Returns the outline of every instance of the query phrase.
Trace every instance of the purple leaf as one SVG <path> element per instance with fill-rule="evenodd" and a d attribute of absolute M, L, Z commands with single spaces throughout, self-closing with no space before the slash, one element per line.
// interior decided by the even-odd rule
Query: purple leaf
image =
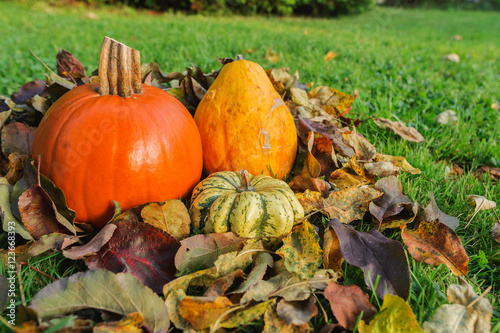
<path fill-rule="evenodd" d="M 17 104 L 24 104 L 30 99 L 36 95 L 40 95 L 45 90 L 46 84 L 46 80 L 35 80 L 25 84 L 20 88 L 18 92 L 14 92 L 11 96 L 12 101 Z"/>
<path fill-rule="evenodd" d="M 130 273 L 141 280 L 145 285 L 151 288 L 157 293 L 161 293 L 164 285 L 174 279 L 176 271 L 174 261 L 175 255 L 180 246 L 179 242 L 169 234 L 149 224 L 144 223 L 120 221 L 116 221 L 111 224 L 115 224 L 117 228 L 114 232 L 110 240 L 94 255 L 84 259 L 87 265 L 91 269 L 105 269 L 116 273 L 121 272 L 126 272 Z"/>
<path fill-rule="evenodd" d="M 331 219 L 330 223 L 339 238 L 340 246 L 342 255 L 346 262 L 363 270 L 365 278 L 365 282 L 372 291 L 379 276 L 379 280 L 375 292 L 379 298 L 383 299 L 385 294 L 392 294 L 397 295 L 404 299 L 408 299 L 410 284 L 410 276 L 409 269 L 403 247 L 400 242 L 386 238 L 379 232 L 375 230 L 371 230 L 367 232 L 358 232 L 352 226 L 342 224 L 336 219 Z"/>
<path fill-rule="evenodd" d="M 388 217 L 397 215 L 404 209 L 403 205 L 411 205 L 412 203 L 408 197 L 402 193 L 402 185 L 398 177 L 391 176 L 380 179 L 373 187 L 384 194 L 383 195 L 373 200 L 369 205 L 369 209 L 371 214 L 376 217 L 379 222 Z"/>

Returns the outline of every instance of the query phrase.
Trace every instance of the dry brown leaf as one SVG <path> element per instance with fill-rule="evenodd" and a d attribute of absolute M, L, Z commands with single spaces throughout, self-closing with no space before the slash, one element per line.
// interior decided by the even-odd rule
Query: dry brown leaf
<path fill-rule="evenodd" d="M 299 175 L 295 176 L 289 184 L 290 188 L 297 191 L 303 191 L 308 190 L 317 191 L 321 193 L 323 197 L 327 197 L 331 188 L 330 184 L 324 180 L 317 178 L 313 178 L 307 175 Z"/>
<path fill-rule="evenodd" d="M 400 168 L 400 171 L 407 172 L 413 174 L 419 174 L 422 172 L 417 168 L 415 168 L 409 164 L 407 160 L 404 157 L 394 156 L 382 154 L 377 153 L 376 158 L 375 156 L 375 161 L 386 161 L 391 162 L 396 166 Z"/>
<path fill-rule="evenodd" d="M 265 57 L 269 62 L 274 63 L 278 62 L 280 58 L 280 54 L 275 52 L 269 47 L 266 52 Z"/>
<path fill-rule="evenodd" d="M 309 99 L 318 99 L 322 109 L 328 114 L 336 116 L 341 115 L 345 115 L 349 112 L 352 107 L 351 105 L 356 98 L 356 95 L 352 95 L 346 94 L 335 89 L 325 86 L 321 86 L 313 89 L 309 92 Z"/>
<path fill-rule="evenodd" d="M 283 333 L 304 333 L 309 332 L 309 324 L 307 323 L 299 327 L 294 325 L 285 324 L 281 318 L 279 317 L 277 313 L 275 301 L 270 303 L 266 310 L 264 314 L 264 324 L 263 333 L 274 333 L 278 332 Z"/>
<path fill-rule="evenodd" d="M 341 133 L 346 143 L 352 147 L 353 147 L 356 153 L 356 158 L 363 161 L 368 162 L 377 156 L 377 152 L 375 148 L 365 137 L 355 131 L 355 130 L 349 133 L 347 132 Z"/>
<path fill-rule="evenodd" d="M 460 279 L 460 285 L 452 284 L 447 291 L 447 298 L 451 304 L 445 304 L 438 308 L 432 317 L 423 324 L 424 331 L 430 333 L 453 332 L 468 332 L 475 333 L 490 332 L 491 328 L 491 320 L 493 313 L 493 308 L 487 299 L 476 294 L 471 286 L 464 280 Z"/>
<path fill-rule="evenodd" d="M 35 127 L 28 126 L 23 123 L 16 122 L 7 125 L 2 128 L 1 133 L 1 137 L 2 151 L 5 156 L 13 152 L 17 152 L 29 155 L 30 154 L 30 150 L 33 145 L 33 139 L 36 129 Z"/>
<path fill-rule="evenodd" d="M 214 298 L 219 296 L 223 296 L 226 292 L 233 284 L 236 279 L 243 279 L 245 275 L 243 270 L 239 269 L 235 271 L 219 278 L 215 280 L 212 284 L 205 292 L 203 296 L 205 297 Z"/>
<path fill-rule="evenodd" d="M 478 212 L 483 210 L 494 209 L 496 206 L 496 202 L 487 199 L 483 196 L 475 195 L 467 195 L 467 200 L 469 204 L 475 206 L 475 210 L 472 217 L 470 219 L 467 223 L 466 228 L 471 222 Z"/>
<path fill-rule="evenodd" d="M 459 225 L 459 221 L 456 217 L 448 215 L 441 211 L 436 202 L 433 193 L 429 194 L 430 201 L 429 205 L 423 211 L 419 211 L 415 219 L 417 226 L 420 221 L 432 222 L 437 221 L 441 222 L 453 230 L 455 230 Z"/>
<path fill-rule="evenodd" d="M 467 195 L 467 200 L 471 205 L 475 206 L 475 210 L 474 215 L 478 212 L 484 210 L 492 209 L 496 207 L 496 202 L 487 199 L 483 196 L 475 195 Z"/>
<path fill-rule="evenodd" d="M 344 168 L 335 170 L 330 176 L 329 179 L 330 182 L 336 185 L 339 190 L 343 190 L 353 186 L 357 186 L 363 184 L 368 183 L 368 179 L 355 173 L 351 173 L 351 168 L 346 167 Z"/>
<path fill-rule="evenodd" d="M 320 193 L 307 190 L 303 194 L 298 193 L 296 196 L 307 214 L 317 211 L 327 214 L 331 218 L 336 218 L 345 224 L 349 223 L 354 220 L 358 220 L 362 218 L 364 214 L 368 209 L 369 203 L 374 199 L 382 195 L 382 193 L 367 185 L 362 185 L 360 186 L 351 187 L 341 191 L 331 193 L 328 198 L 324 199 L 322 198 Z"/>
<path fill-rule="evenodd" d="M 355 153 L 354 149 L 346 145 L 339 129 L 331 120 L 331 116 L 325 117 L 326 116 L 315 117 L 311 119 L 305 118 L 299 116 L 297 126 L 298 135 L 302 140 L 304 142 L 308 135 L 310 131 L 321 134 L 331 140 L 336 152 L 343 156 L 352 157 Z"/>
<path fill-rule="evenodd" d="M 8 169 L 8 173 L 5 176 L 10 184 L 14 185 L 18 180 L 22 178 L 23 174 L 24 166 L 24 162 L 27 156 L 26 154 L 17 152 L 12 152 L 8 157 L 9 165 Z"/>
<path fill-rule="evenodd" d="M 500 168 L 496 168 L 488 166 L 482 166 L 482 167 L 474 171 L 474 173 L 478 179 L 481 179 L 483 175 L 489 175 L 493 181 L 500 181 Z"/>
<path fill-rule="evenodd" d="M 285 324 L 292 324 L 298 326 L 306 324 L 311 319 L 318 314 L 318 309 L 315 304 L 316 298 L 312 296 L 307 300 L 303 301 L 287 301 L 283 299 L 278 302 L 277 307 L 277 312 L 278 316 L 282 319 Z"/>
<path fill-rule="evenodd" d="M 378 162 L 373 162 L 365 163 L 364 166 L 365 169 L 368 173 L 378 177 L 386 177 L 396 175 L 399 173 L 399 168 L 392 163 L 392 162 L 385 161 L 382 161 Z"/>
<path fill-rule="evenodd" d="M 379 127 L 388 129 L 392 131 L 404 139 L 408 141 L 415 142 L 424 142 L 425 138 L 413 127 L 408 127 L 400 121 L 393 121 L 383 118 L 375 118 L 374 121 Z"/>
<path fill-rule="evenodd" d="M 500 243 L 500 222 L 497 221 L 490 230 L 490 233 L 493 238 L 496 242 Z"/>
<path fill-rule="evenodd" d="M 358 286 L 354 285 L 345 286 L 332 282 L 327 287 L 324 292 L 325 297 L 329 300 L 333 314 L 339 323 L 345 328 L 349 330 L 354 330 L 358 318 L 363 311 L 362 320 L 367 321 L 378 312 L 376 309 L 369 301 L 369 296 L 361 290 Z"/>

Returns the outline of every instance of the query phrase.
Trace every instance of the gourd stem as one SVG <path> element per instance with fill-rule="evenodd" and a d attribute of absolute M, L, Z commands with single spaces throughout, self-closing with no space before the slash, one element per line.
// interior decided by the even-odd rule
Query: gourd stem
<path fill-rule="evenodd" d="M 250 185 L 250 175 L 246 170 L 242 170 L 239 172 L 240 174 L 242 185 L 237 188 L 236 191 L 236 192 L 240 193 L 246 191 L 255 191 L 255 189 L 254 187 Z"/>
<path fill-rule="evenodd" d="M 102 46 L 99 63 L 99 95 L 117 95 L 124 98 L 129 97 L 133 94 L 141 94 L 142 92 L 140 55 L 139 51 L 131 48 L 108 37 L 105 37 Z"/>

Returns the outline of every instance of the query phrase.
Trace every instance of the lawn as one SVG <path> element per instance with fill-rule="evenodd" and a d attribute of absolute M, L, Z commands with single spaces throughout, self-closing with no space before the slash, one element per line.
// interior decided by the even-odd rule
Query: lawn
<path fill-rule="evenodd" d="M 142 62 L 157 62 L 164 72 L 180 71 L 194 63 L 206 71 L 220 68 L 215 57 L 233 57 L 251 48 L 255 52 L 243 54 L 245 58 L 259 63 L 265 68 L 289 67 L 291 71 L 299 70 L 302 82 L 330 86 L 347 93 L 359 92 L 350 115 L 366 120 L 358 128 L 381 153 L 405 157 L 413 166 L 423 170 L 421 175 L 401 174 L 405 194 L 425 207 L 429 201 L 428 194 L 434 193 L 438 206 L 447 214 L 458 217 L 461 223 L 457 231 L 470 258 L 468 277 L 479 295 L 491 285 L 491 292 L 486 296 L 494 306 L 493 332 L 500 332 L 500 246 L 488 234 L 496 218 L 491 210 L 478 213 L 469 227 L 464 227 L 474 212 L 465 199 L 468 194 L 483 195 L 500 205 L 500 184 L 487 179 L 479 180 L 471 173 L 483 164 L 500 168 L 500 112 L 491 107 L 493 103 L 500 103 L 500 26 L 499 13 L 431 10 L 379 9 L 359 16 L 330 19 L 186 16 L 170 14 L 155 14 L 124 9 L 92 10 L 95 18 L 83 7 L 58 9 L 39 3 L 27 5 L 11 2 L 0 2 L 0 34 L 2 41 L 0 52 L 0 95 L 9 95 L 25 82 L 42 78 L 46 70 L 30 53 L 30 49 L 44 62 L 55 69 L 55 56 L 60 47 L 70 51 L 83 63 L 89 75 L 96 68 L 103 36 L 109 36 L 141 51 Z M 410 260 L 412 285 L 409 302 L 420 323 L 429 318 L 438 306 L 446 302 L 446 288 L 458 279 L 444 266 L 433 267 Z M 402 121 L 416 128 L 427 140 L 422 143 L 410 143 L 378 127 L 368 118 L 374 116 Z M 56 278 L 71 275 L 75 269 L 85 268 L 56 254 L 32 258 L 30 264 Z M 51 280 L 23 266 L 23 282 L 26 301 Z M 458 123 L 448 126 L 435 125 L 434 117 L 448 108 L 457 111 Z M 454 164 L 466 170 L 462 177 L 448 178 L 447 171 Z M 450 52 L 460 55 L 460 63 L 446 61 L 441 58 Z M 274 64 L 264 56 L 269 48 L 280 56 Z M 330 50 L 339 54 L 335 59 L 325 63 L 323 57 Z M 348 278 L 358 279 L 359 272 L 351 268 L 346 273 Z M 463 40 L 454 40 L 453 35 L 461 35 Z M 399 233 L 384 233 L 397 238 Z"/>

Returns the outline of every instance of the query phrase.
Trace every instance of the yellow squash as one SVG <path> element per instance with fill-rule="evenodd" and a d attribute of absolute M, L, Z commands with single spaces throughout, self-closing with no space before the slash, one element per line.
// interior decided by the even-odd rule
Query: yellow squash
<path fill-rule="evenodd" d="M 200 132 L 203 149 L 204 168 L 210 173 L 221 171 L 235 171 L 245 169 L 252 174 L 262 174 L 275 176 L 282 179 L 290 172 L 296 155 L 297 145 L 296 129 L 292 115 L 275 89 L 261 66 L 253 62 L 241 59 L 225 65 L 207 92 L 197 108 L 194 118 Z"/>

